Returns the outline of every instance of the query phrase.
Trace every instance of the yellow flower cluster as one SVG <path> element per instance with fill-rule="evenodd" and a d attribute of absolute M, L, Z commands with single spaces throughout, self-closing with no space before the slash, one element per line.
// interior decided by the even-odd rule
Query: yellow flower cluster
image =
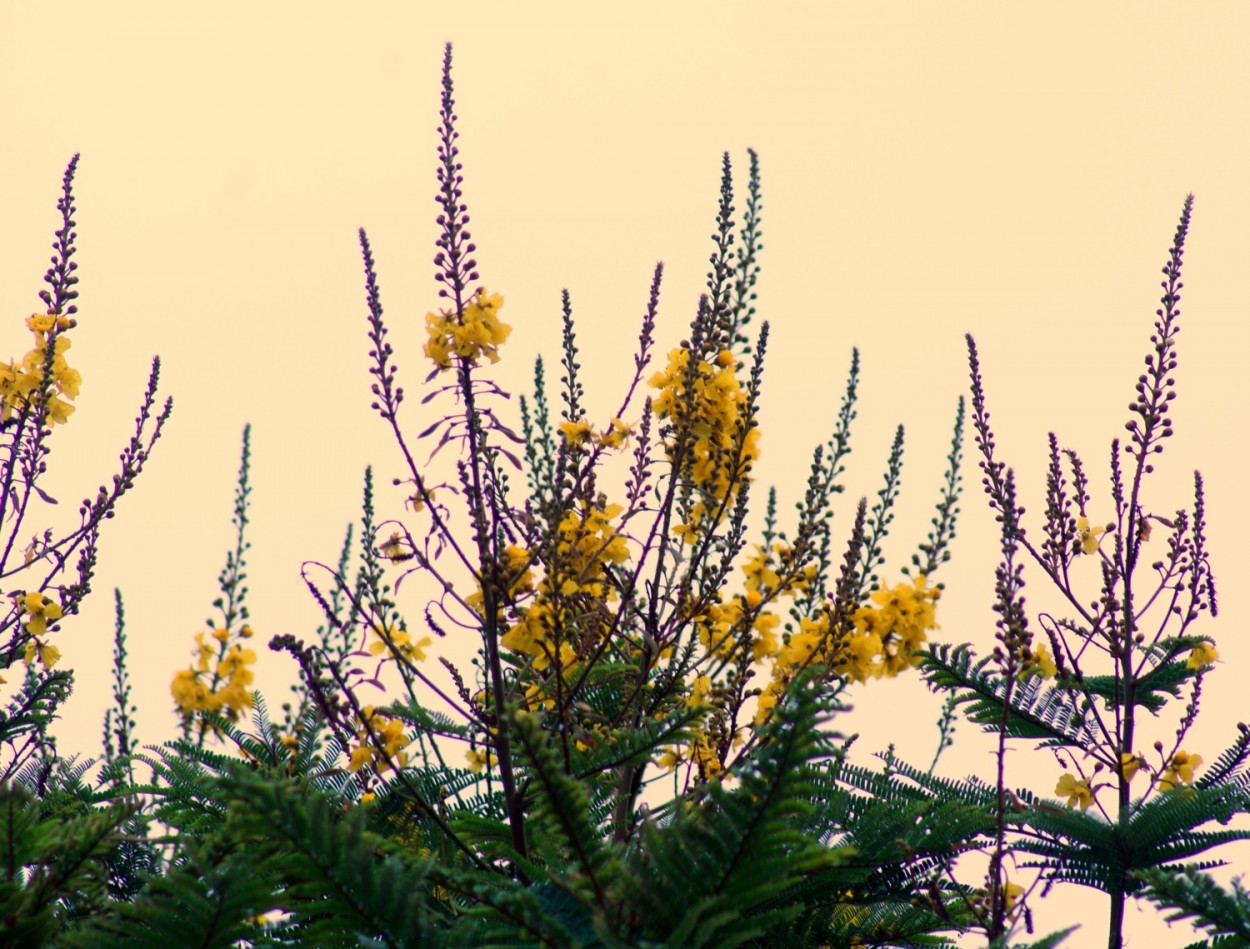
<path fill-rule="evenodd" d="M 610 449 L 617 449 L 625 446 L 632 434 L 632 427 L 618 417 L 613 417 L 607 430 L 602 433 L 596 433 L 593 427 L 584 416 L 574 421 L 560 423 L 559 427 L 565 443 L 573 448 L 582 449 L 595 445 Z"/>
<path fill-rule="evenodd" d="M 496 605 L 500 611 L 508 604 L 513 602 L 516 597 L 533 589 L 533 574 L 530 568 L 531 552 L 526 548 L 510 545 L 505 548 L 499 566 L 504 593 L 502 601 Z M 478 590 L 464 598 L 466 604 L 480 616 L 484 616 L 484 595 L 479 582 Z"/>
<path fill-rule="evenodd" d="M 68 365 L 64 354 L 71 346 L 71 339 L 63 333 L 77 325 L 74 319 L 53 313 L 31 315 L 26 321 L 37 343 L 19 362 L 0 363 L 0 416 L 6 422 L 14 415 L 38 404 L 44 384 L 49 340 L 52 339 L 53 355 L 50 375 L 51 381 L 45 415 L 48 423 L 65 423 L 76 408 L 67 401 L 77 398 L 82 380 L 79 372 Z"/>
<path fill-rule="evenodd" d="M 738 636 L 745 626 L 754 596 L 749 591 L 745 598 L 736 596 L 718 603 L 712 603 L 694 621 L 701 644 L 707 652 L 728 661 L 732 660 L 738 647 Z M 762 611 L 750 617 L 751 645 L 754 660 L 758 662 L 777 655 L 780 645 L 777 634 L 781 620 L 777 614 L 769 611 Z"/>
<path fill-rule="evenodd" d="M 829 632 L 829 614 L 825 612 L 814 618 L 802 617 L 798 631 L 790 634 L 774 661 L 772 678 L 759 697 L 754 721 L 757 726 L 762 725 L 770 717 L 773 710 L 794 677 L 801 669 L 816 663 L 831 665 L 836 649 Z"/>
<path fill-rule="evenodd" d="M 450 368 L 453 356 L 475 366 L 479 358 L 485 354 L 493 364 L 499 361 L 498 348 L 510 335 L 512 327 L 500 321 L 497 314 L 505 302 L 500 294 L 489 294 L 484 289 L 478 291 L 459 313 L 444 310 L 426 315 L 428 339 L 423 350 L 440 370 Z"/>
<path fill-rule="evenodd" d="M 401 721 L 371 706 L 362 709 L 360 728 L 357 735 L 360 743 L 351 749 L 348 767 L 354 773 L 369 765 L 379 774 L 391 768 L 393 762 L 402 768 L 407 762 L 407 753 L 403 750 L 412 741 L 405 732 Z M 379 754 L 377 743 L 382 744 L 385 754 Z"/>
<path fill-rule="evenodd" d="M 895 676 L 900 672 L 917 664 L 918 660 L 911 655 L 927 640 L 927 630 L 936 629 L 935 606 L 941 590 L 927 588 L 925 575 L 920 574 L 911 583 L 903 582 L 889 590 L 881 589 L 872 593 L 871 599 L 875 606 L 859 608 L 853 617 L 857 633 L 851 637 L 848 647 L 854 657 L 842 671 L 850 678 L 860 682 L 868 677 Z"/>
<path fill-rule="evenodd" d="M 754 663 L 777 659 L 786 649 L 788 662 L 802 649 L 816 650 L 821 636 L 816 630 L 820 622 L 803 621 L 801 630 L 783 648 L 779 635 L 782 619 L 779 613 L 763 608 L 778 597 L 793 597 L 808 588 L 817 570 L 813 565 L 796 572 L 789 568 L 794 553 L 788 545 L 776 542 L 770 549 L 758 544 L 742 566 L 745 594 L 718 599 L 693 618 L 693 626 L 707 656 L 736 666 L 741 650 L 749 649 Z M 691 740 L 685 746 L 669 748 L 657 762 L 670 770 L 683 760 L 694 762 L 705 776 L 715 776 L 722 768 L 709 738 L 701 728 L 694 728 Z M 720 706 L 720 702 L 712 690 L 709 676 L 698 676 L 687 699 L 687 704 Z M 761 700 L 770 711 L 784 690 L 784 682 L 769 688 Z M 794 659 L 794 670 L 803 664 L 801 659 Z M 766 711 L 758 720 L 762 722 L 767 716 Z"/>
<path fill-rule="evenodd" d="M 242 711 L 255 703 L 249 687 L 254 679 L 253 666 L 257 658 L 254 651 L 239 644 L 228 644 L 229 630 L 210 628 L 208 632 L 196 633 L 197 660 L 195 666 L 177 671 L 171 685 L 171 692 L 183 715 L 189 716 L 199 711 L 218 712 L 233 721 L 238 719 Z M 253 636 L 252 628 L 245 624 L 238 633 L 241 640 Z"/>
<path fill-rule="evenodd" d="M 432 640 L 428 635 L 415 642 L 408 630 L 400 629 L 394 624 L 388 624 L 385 628 L 375 623 L 369 631 L 374 640 L 369 643 L 369 651 L 373 656 L 385 655 L 387 659 L 401 658 L 407 662 L 419 662 L 426 658 L 425 648 L 431 644 Z"/>
<path fill-rule="evenodd" d="M 26 644 L 24 662 L 29 668 L 37 659 L 45 669 L 51 669 L 62 656 L 59 648 L 46 642 L 49 621 L 54 622 L 62 617 L 62 609 L 60 605 L 48 599 L 39 590 L 16 594 L 14 598 L 17 606 L 27 618 L 23 626 L 32 638 Z"/>
<path fill-rule="evenodd" d="M 926 641 L 928 630 L 936 629 L 935 603 L 941 592 L 937 589 L 927 589 L 925 575 L 918 575 L 913 581 L 901 583 L 891 589 L 876 590 L 871 596 L 872 606 L 860 607 L 853 616 L 853 631 L 836 642 L 829 628 L 830 615 L 827 611 L 814 618 L 801 618 L 799 631 L 791 634 L 776 656 L 771 680 L 759 696 L 755 721 L 757 726 L 765 722 L 798 671 L 812 664 L 825 664 L 848 680 L 862 682 L 870 678 L 893 677 L 917 663 L 911 654 Z"/>
<path fill-rule="evenodd" d="M 747 400 L 735 374 L 735 360 L 729 350 L 721 350 L 713 362 L 694 356 L 687 347 L 671 350 L 667 368 L 650 379 L 649 384 L 661 392 L 651 403 L 656 415 L 679 425 L 688 424 L 693 437 L 691 458 L 686 461 L 694 485 L 713 500 L 724 501 L 746 479 L 752 463 L 759 457 L 759 431 L 752 426 L 742 437 L 738 428 L 745 419 Z M 687 522 L 676 526 L 673 532 L 692 543 L 708 513 L 706 501 L 700 500 L 694 505 Z M 689 365 L 692 358 L 699 360 L 692 372 Z"/>
<path fill-rule="evenodd" d="M 566 619 L 570 615 L 569 600 L 582 599 L 574 612 L 580 616 L 592 613 L 591 604 L 615 600 L 616 589 L 606 582 L 607 564 L 621 564 L 630 556 L 625 538 L 617 533 L 611 522 L 623 511 L 620 505 L 608 504 L 601 496 L 595 505 L 584 503 L 565 514 L 557 530 L 557 540 L 546 575 L 539 585 L 536 597 L 502 638 L 502 645 L 511 651 L 533 657 L 533 667 L 540 671 L 547 669 L 555 659 L 554 641 L 560 640 L 560 664 L 567 671 L 574 663 L 578 650 L 567 640 L 575 633 L 596 638 L 602 633 L 587 623 L 579 623 L 576 630 L 566 627 Z M 514 563 L 522 568 L 529 558 L 528 551 L 520 551 Z M 532 581 L 528 569 L 518 579 L 517 584 L 529 585 Z"/>
<path fill-rule="evenodd" d="M 688 760 L 698 768 L 700 774 L 705 778 L 714 778 L 724 770 L 724 766 L 706 730 L 698 725 L 691 728 L 691 739 L 683 746 L 669 746 L 658 757 L 656 764 L 671 772 L 684 760 Z M 696 678 L 692 692 L 687 698 L 687 704 L 691 706 L 713 704 L 713 700 L 709 696 L 711 685 L 710 677 L 704 675 Z"/>
<path fill-rule="evenodd" d="M 1140 755 L 1137 755 L 1130 752 L 1122 752 L 1120 758 L 1120 771 L 1126 782 L 1130 782 L 1141 767 L 1143 760 Z"/>

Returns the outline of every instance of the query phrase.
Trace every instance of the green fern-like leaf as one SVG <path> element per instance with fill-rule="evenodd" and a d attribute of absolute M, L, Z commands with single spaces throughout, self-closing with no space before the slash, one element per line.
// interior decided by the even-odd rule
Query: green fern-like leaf
<path fill-rule="evenodd" d="M 425 944 L 434 938 L 434 904 L 426 878 L 430 862 L 415 857 L 365 829 L 366 814 L 358 809 L 342 815 L 329 798 L 310 789 L 236 770 L 222 788 L 233 798 L 230 814 L 230 829 L 236 840 L 246 841 L 265 857 L 264 868 L 282 878 L 281 905 L 299 924 L 304 943 L 324 946 L 359 945 L 358 934 L 386 947 Z"/>
<path fill-rule="evenodd" d="M 1242 884 L 1240 877 L 1233 879 L 1228 889 L 1222 888 L 1211 876 L 1193 868 L 1174 870 L 1151 868 L 1137 872 L 1136 877 L 1143 885 L 1142 896 L 1164 909 L 1173 910 L 1165 917 L 1168 922 L 1191 920 L 1195 928 L 1206 931 L 1213 940 L 1209 945 L 1237 949 L 1250 948 L 1250 895 Z"/>
<path fill-rule="evenodd" d="M 114 905 L 109 912 L 95 917 L 60 942 L 68 949 L 165 949 L 186 944 L 193 933 L 196 945 L 208 949 L 230 949 L 245 940 L 256 944 L 262 932 L 257 917 L 276 906 L 275 882 L 246 852 L 214 856 L 198 847 L 186 847 L 179 865 L 162 874 L 152 876 L 134 901 Z"/>
<path fill-rule="evenodd" d="M 108 859 L 122 841 L 123 829 L 134 813 L 134 807 L 120 806 L 99 810 L 92 809 L 72 818 L 46 814 L 32 793 L 19 785 L 0 785 L 0 860 L 4 861 L 0 884 L 0 944 L 8 946 L 43 946 L 63 922 L 107 902 L 110 873 Z"/>
<path fill-rule="evenodd" d="M 828 700 L 820 698 L 813 687 L 792 688 L 765 730 L 763 747 L 733 774 L 741 783 L 731 791 L 718 781 L 708 785 L 701 801 L 677 801 L 666 825 L 644 824 L 642 847 L 630 854 L 630 872 L 623 877 L 628 888 L 629 929 L 620 933 L 621 937 L 663 939 L 670 945 L 740 945 L 782 926 L 802 912 L 803 904 L 788 898 L 788 891 L 810 874 L 839 864 L 850 856 L 847 852 L 825 848 L 802 830 L 817 792 L 812 760 L 830 754 L 829 740 L 818 727 L 827 713 Z"/>
<path fill-rule="evenodd" d="M 1042 747 L 1090 747 L 1098 742 L 1097 728 L 1087 712 L 1081 710 L 1081 693 L 1060 685 L 1045 687 L 1040 679 L 1032 678 L 1016 684 L 1005 717 L 1004 708 L 1007 704 L 1007 684 L 988 658 L 976 661 L 969 645 L 934 644 L 931 648 L 920 653 L 920 670 L 931 690 L 953 692 L 957 704 L 965 706 L 965 715 L 989 733 L 998 733 L 1004 726 L 1009 737 L 1040 739 Z"/>

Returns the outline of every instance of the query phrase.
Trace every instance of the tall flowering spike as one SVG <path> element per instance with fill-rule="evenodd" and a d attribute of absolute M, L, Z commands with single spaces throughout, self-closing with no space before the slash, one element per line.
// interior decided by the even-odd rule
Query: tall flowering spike
<path fill-rule="evenodd" d="M 457 117 L 454 112 L 453 84 L 451 75 L 452 46 L 449 42 L 445 48 L 442 84 L 443 88 L 442 98 L 438 173 L 439 191 L 435 199 L 442 209 L 436 220 L 442 231 L 435 245 L 439 248 L 434 260 L 437 270 L 434 278 L 445 286 L 439 290 L 440 297 L 453 299 L 455 311 L 460 311 L 467 301 L 467 289 L 472 281 L 479 279 L 476 260 L 471 257 L 477 247 L 470 241 L 471 233 L 464 228 L 470 221 L 466 205 L 462 201 L 462 166 L 458 160 L 459 150 L 455 143 L 458 137 L 455 127 Z"/>
<path fill-rule="evenodd" d="M 760 272 L 758 256 L 763 247 L 761 240 L 760 217 L 763 203 L 760 196 L 760 178 L 758 154 L 752 149 L 748 149 L 749 161 L 749 173 L 746 206 L 740 230 L 741 240 L 736 255 L 737 261 L 734 277 L 732 306 L 729 315 L 730 330 L 728 343 L 731 349 L 743 346 L 742 352 L 750 353 L 749 340 L 743 331 L 751 322 L 756 313 L 754 302 L 756 298 L 755 286 Z"/>
<path fill-rule="evenodd" d="M 62 217 L 61 226 L 55 233 L 53 248 L 56 253 L 51 259 L 52 267 L 46 272 L 44 280 L 52 289 L 40 291 L 39 296 L 51 313 L 70 316 L 77 312 L 77 307 L 70 302 L 78 297 L 78 292 L 72 289 L 79 281 L 73 274 L 78 265 L 70 260 L 76 251 L 74 244 L 77 234 L 73 229 L 76 225 L 73 216 L 76 210 L 73 201 L 72 185 L 80 155 L 76 153 L 69 162 L 63 177 L 63 193 L 56 206 Z"/>
<path fill-rule="evenodd" d="M 734 200 L 732 169 L 729 153 L 723 153 L 721 191 L 716 222 L 718 232 L 713 236 L 716 248 L 710 259 L 712 269 L 707 276 L 711 317 L 715 326 L 717 351 L 731 347 L 734 334 L 732 323 L 731 295 L 735 270 L 731 255 L 731 249 L 734 243 Z"/>
<path fill-rule="evenodd" d="M 1181 311 L 1177 306 L 1183 284 L 1180 280 L 1184 246 L 1191 217 L 1194 198 L 1191 193 L 1186 198 L 1167 262 L 1162 270 L 1166 279 L 1159 285 L 1166 291 L 1161 299 L 1162 307 L 1156 311 L 1155 332 L 1151 337 L 1152 351 L 1146 357 L 1147 372 L 1140 376 L 1136 384 L 1136 396 L 1129 410 L 1138 417 L 1129 421 L 1125 426 L 1132 434 L 1132 444 L 1126 447 L 1129 453 L 1137 456 L 1146 473 L 1153 469 L 1146 461 L 1146 456 L 1162 451 L 1161 441 L 1172 435 L 1172 424 L 1169 414 L 1169 404 L 1175 397 L 1173 374 L 1177 366 L 1175 338 L 1179 328 L 1176 323 Z"/>

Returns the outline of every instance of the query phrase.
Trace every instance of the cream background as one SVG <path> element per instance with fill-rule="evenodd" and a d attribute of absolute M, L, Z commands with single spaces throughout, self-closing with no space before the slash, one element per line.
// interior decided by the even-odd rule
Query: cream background
<path fill-rule="evenodd" d="M 83 153 L 77 181 L 81 312 L 72 355 L 85 380 L 73 424 L 58 432 L 46 487 L 62 501 L 47 522 L 60 525 L 114 468 L 154 353 L 163 357 L 162 391 L 175 395 L 175 414 L 149 469 L 105 532 L 95 597 L 57 639 L 80 679 L 60 732 L 64 747 L 95 754 L 109 691 L 113 586 L 124 591 L 142 741 L 170 736 L 168 683 L 208 613 L 231 534 L 229 517 L 242 425 L 253 423 L 252 621 L 260 636 L 259 681 L 276 709 L 290 666 L 262 646 L 280 631 L 309 636 L 319 616 L 298 578 L 302 559 L 334 560 L 346 522 L 358 518 L 362 469 L 375 465 L 382 517 L 399 513 L 398 456 L 369 405 L 363 285 L 355 228 L 369 229 L 409 408 L 408 431 L 421 430 L 422 316 L 436 303 L 432 269 L 438 79 L 444 40 L 453 40 L 465 186 L 484 283 L 505 295 L 513 333 L 500 368 L 505 387 L 526 392 L 534 354 L 544 352 L 554 381 L 561 287 L 572 290 L 594 418 L 611 413 L 624 383 L 654 261 L 666 261 L 661 353 L 684 334 L 707 270 L 722 151 L 729 150 L 744 184 L 748 145 L 761 153 L 765 235 L 759 309 L 772 322 L 756 512 L 773 482 L 788 513 L 800 493 L 811 448 L 831 431 L 852 344 L 861 348 L 864 381 L 840 529 L 848 529 L 855 497 L 876 491 L 895 424 L 908 426 L 904 492 L 888 552 L 892 567 L 906 563 L 932 516 L 956 398 L 966 391 L 965 330 L 977 336 L 1002 458 L 1015 465 L 1030 514 L 1040 515 L 1047 430 L 1084 455 L 1099 506 L 1109 512 L 1105 463 L 1110 439 L 1121 433 L 1158 301 L 1160 272 L 1186 192 L 1198 195 L 1186 254 L 1176 434 L 1147 499 L 1162 514 L 1190 504 L 1192 468 L 1206 474 L 1211 546 L 1224 609 L 1213 625 L 1224 662 L 1205 690 L 1202 717 L 1186 746 L 1213 760 L 1244 713 L 1247 602 L 1235 581 L 1246 568 L 1241 426 L 1248 403 L 1240 378 L 1247 345 L 1245 263 L 1250 255 L 1250 185 L 1246 175 L 1249 8 L 1240 3 L 1028 4 L 468 4 L 450 12 L 422 4 L 378 3 L 354 14 L 335 4 L 3 3 L 0 7 L 0 321 L 9 356 L 29 348 L 22 319 L 38 307 L 62 170 L 75 150 Z M 944 638 L 989 645 L 996 537 L 970 453 L 961 526 L 939 614 Z M 861 731 L 864 756 L 895 740 L 902 756 L 924 766 L 932 754 L 938 703 L 914 678 L 864 689 L 843 728 Z M 1041 933 L 1079 919 L 1098 919 L 1069 945 L 1102 945 L 1102 899 L 1068 889 L 1035 906 Z M 966 725 L 944 771 L 990 775 L 986 747 Z M 1060 769 L 1046 755 L 1015 753 L 1016 783 L 1048 794 Z M 1188 927 L 1163 935 L 1150 910 L 1130 913 L 1134 945 L 1184 945 Z M 1148 728 L 1144 748 L 1173 729 L 1170 719 Z M 1247 846 L 1226 854 L 1250 866 Z"/>

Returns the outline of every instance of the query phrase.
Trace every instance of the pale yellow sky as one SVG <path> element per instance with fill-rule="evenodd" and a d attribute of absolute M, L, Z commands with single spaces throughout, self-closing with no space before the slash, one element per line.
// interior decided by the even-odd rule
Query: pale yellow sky
<path fill-rule="evenodd" d="M 1222 614 L 1211 626 L 1225 663 L 1208 681 L 1193 747 L 1213 758 L 1245 713 L 1236 670 L 1250 660 L 1244 635 L 1250 608 L 1234 581 L 1246 570 L 1250 515 L 1240 496 L 1244 447 L 1228 427 L 1245 419 L 1246 263 L 1250 258 L 1249 7 L 1241 3 L 977 4 L 467 4 L 450 12 L 419 4 L 377 3 L 354 15 L 331 3 L 101 4 L 0 4 L 0 303 L 11 356 L 28 348 L 22 318 L 37 308 L 61 173 L 74 151 L 83 155 L 78 177 L 81 313 L 72 351 L 85 380 L 77 414 L 59 437 L 47 486 L 63 502 L 52 524 L 111 474 L 155 352 L 176 412 L 150 468 L 106 532 L 94 599 L 60 639 L 80 678 L 64 741 L 94 753 L 107 697 L 114 585 L 125 593 L 143 740 L 168 736 L 169 679 L 207 615 L 224 555 L 241 427 L 253 423 L 252 615 L 259 634 L 310 634 L 318 614 L 298 579 L 301 560 L 334 558 L 346 521 L 358 518 L 362 469 L 371 462 L 386 487 L 399 459 L 369 404 L 363 291 L 355 228 L 370 230 L 401 372 L 414 393 L 422 376 L 423 314 L 436 303 L 432 271 L 438 77 L 443 42 L 453 40 L 466 190 L 484 283 L 505 295 L 513 333 L 500 368 L 505 387 L 526 392 L 534 354 L 556 355 L 561 287 L 571 290 L 595 416 L 616 406 L 655 260 L 667 264 L 660 333 L 665 349 L 682 337 L 706 273 L 723 150 L 745 177 L 747 146 L 761 154 L 765 233 L 759 311 L 772 322 L 759 481 L 777 484 L 787 512 L 798 498 L 811 449 L 831 431 L 853 344 L 863 353 L 863 380 L 843 527 L 858 495 L 875 492 L 896 423 L 908 426 L 904 496 L 888 550 L 893 568 L 907 562 L 931 517 L 956 398 L 967 389 L 964 331 L 978 337 L 1002 456 L 1016 467 L 1030 514 L 1041 514 L 1046 432 L 1085 455 L 1098 507 L 1110 514 L 1105 465 L 1110 439 L 1121 434 L 1159 295 L 1160 271 L 1186 192 L 1197 196 L 1186 259 L 1176 429 L 1147 502 L 1161 513 L 1189 504 L 1193 467 L 1204 470 Z M 939 615 L 946 639 L 989 644 L 996 540 L 970 457 L 962 524 Z M 916 682 L 873 684 L 844 728 L 862 731 L 865 751 L 896 741 L 903 756 L 927 764 L 939 703 Z M 1067 894 L 1038 908 L 1043 928 L 1102 907 Z M 1049 794 L 1057 766 L 1019 754 L 1020 784 Z M 951 773 L 990 772 L 967 727 Z M 260 684 L 285 682 L 286 662 L 262 650 Z M 397 514 L 399 495 L 383 492 L 383 512 Z M 1071 945 L 1098 945 L 1095 926 Z"/>

